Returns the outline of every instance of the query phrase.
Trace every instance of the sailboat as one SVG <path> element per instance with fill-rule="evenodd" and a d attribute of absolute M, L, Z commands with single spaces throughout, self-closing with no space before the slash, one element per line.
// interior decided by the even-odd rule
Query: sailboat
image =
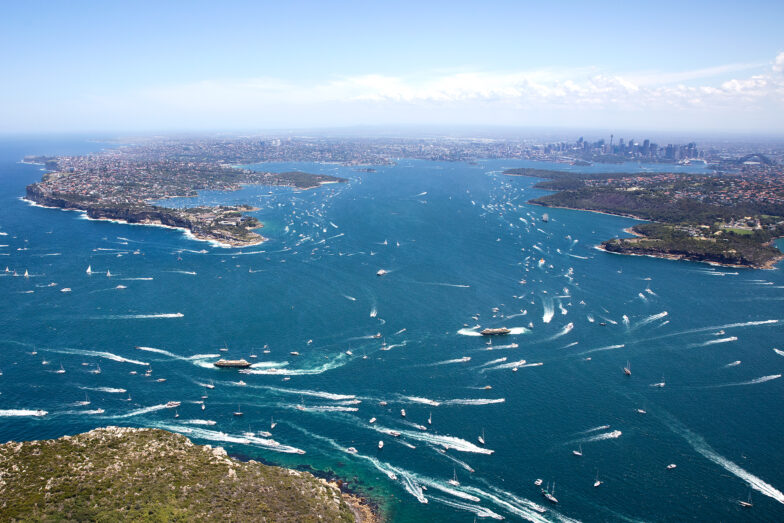
<path fill-rule="evenodd" d="M 666 383 L 665 382 L 664 376 L 662 376 L 662 378 L 661 382 L 652 384 L 651 386 L 654 387 L 662 388 L 665 387 Z"/>
<path fill-rule="evenodd" d="M 66 372 L 61 362 L 60 369 L 55 371 L 55 373 L 62 374 L 64 374 Z"/>
<path fill-rule="evenodd" d="M 110 270 L 107 270 L 106 277 L 110 277 L 113 275 L 110 272 Z"/>
<path fill-rule="evenodd" d="M 630 365 L 629 361 L 627 361 L 627 365 L 623 368 L 623 371 L 626 376 L 630 376 L 631 374 Z"/>
<path fill-rule="evenodd" d="M 90 265 L 88 265 L 88 268 L 86 270 L 86 274 L 90 275 L 92 274 L 92 270 Z"/>
<path fill-rule="evenodd" d="M 581 443 L 578 447 L 578 450 L 574 450 L 572 451 L 573 455 L 577 456 L 578 457 L 582 457 L 583 453 L 582 452 Z"/>
<path fill-rule="evenodd" d="M 740 506 L 745 508 L 749 508 L 753 507 L 753 504 L 751 498 L 751 492 L 749 492 L 747 501 L 739 500 L 738 502 Z"/>
<path fill-rule="evenodd" d="M 430 411 L 429 416 L 427 421 L 428 425 L 432 425 L 432 411 L 431 413 Z"/>
<path fill-rule="evenodd" d="M 233 415 L 239 417 L 239 416 L 243 416 L 243 412 L 242 412 L 240 407 L 238 404 L 238 410 L 233 413 Z"/>
<path fill-rule="evenodd" d="M 555 498 L 554 493 L 555 482 L 553 482 L 553 485 L 551 490 L 549 487 L 549 482 L 547 488 L 541 490 L 543 497 L 552 503 L 557 504 L 558 502 L 557 498 Z"/>
<path fill-rule="evenodd" d="M 595 481 L 593 485 L 595 488 L 600 486 L 602 483 L 603 482 L 599 480 L 599 475 L 597 470 L 596 478 Z"/>
<path fill-rule="evenodd" d="M 29 270 L 25 270 L 25 272 L 23 276 L 25 277 L 23 278 L 28 278 L 30 277 L 28 271 Z"/>
<path fill-rule="evenodd" d="M 271 417 L 270 431 L 276 427 L 277 423 L 275 421 L 274 423 L 274 418 Z"/>
<path fill-rule="evenodd" d="M 448 481 L 449 484 L 455 486 L 459 486 L 460 484 L 458 480 L 457 479 L 456 473 L 456 469 L 453 468 L 453 478 L 449 480 Z"/>
<path fill-rule="evenodd" d="M 480 436 L 478 436 L 478 441 L 483 445 L 485 444 L 484 431 L 484 429 L 482 429 L 482 432 Z"/>

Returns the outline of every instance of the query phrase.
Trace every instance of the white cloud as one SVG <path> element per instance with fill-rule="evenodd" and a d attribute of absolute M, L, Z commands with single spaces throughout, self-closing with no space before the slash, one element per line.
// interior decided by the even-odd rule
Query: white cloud
<path fill-rule="evenodd" d="M 753 64 L 733 64 L 686 72 L 638 73 L 620 74 L 591 67 L 565 70 L 554 69 L 504 72 L 470 71 L 445 71 L 405 76 L 375 74 L 335 77 L 313 85 L 276 78 L 206 80 L 182 85 L 159 86 L 133 92 L 75 99 L 66 107 L 20 108 L 27 121 L 40 110 L 40 118 L 52 124 L 52 114 L 59 114 L 65 127 L 77 120 L 94 128 L 180 128 L 295 127 L 393 123 L 430 124 L 450 123 L 481 124 L 629 126 L 669 126 L 674 130 L 733 126 L 729 129 L 784 132 L 784 51 L 764 68 Z M 728 74 L 746 71 L 756 66 L 758 74 L 727 78 Z M 0 115 L 12 122 L 14 114 Z"/>

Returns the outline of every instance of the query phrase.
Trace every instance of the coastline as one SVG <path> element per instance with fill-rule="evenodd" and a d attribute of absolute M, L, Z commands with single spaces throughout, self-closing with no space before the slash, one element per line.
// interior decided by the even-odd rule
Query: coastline
<path fill-rule="evenodd" d="M 77 212 L 82 214 L 82 219 L 93 221 L 101 221 L 134 226 L 145 226 L 162 228 L 181 231 L 186 238 L 197 241 L 207 242 L 213 247 L 229 249 L 242 248 L 256 246 L 260 245 L 269 239 L 259 235 L 261 239 L 255 242 L 244 243 L 236 245 L 222 242 L 216 239 L 208 237 L 203 237 L 196 234 L 188 228 L 163 224 L 158 221 L 152 222 L 129 222 L 123 219 L 100 217 L 97 218 L 88 216 L 88 211 L 83 209 L 68 207 L 49 206 L 36 202 L 25 197 L 19 197 L 19 200 L 36 207 L 72 212 Z"/>

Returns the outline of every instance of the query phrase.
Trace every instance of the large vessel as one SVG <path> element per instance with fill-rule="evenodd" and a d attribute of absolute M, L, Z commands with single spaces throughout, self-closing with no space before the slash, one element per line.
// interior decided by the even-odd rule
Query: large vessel
<path fill-rule="evenodd" d="M 554 504 L 557 504 L 558 502 L 557 498 L 555 498 L 554 493 L 555 482 L 553 482 L 552 489 L 549 488 L 549 487 L 545 489 L 541 489 L 541 492 L 544 498 Z"/>
<path fill-rule="evenodd" d="M 480 334 L 485 336 L 502 335 L 506 335 L 511 333 L 511 330 L 505 327 L 499 328 L 487 328 L 481 331 L 480 330 Z"/>
<path fill-rule="evenodd" d="M 251 366 L 249 362 L 244 359 L 236 360 L 229 360 L 221 359 L 216 362 L 214 362 L 214 366 L 224 368 L 247 368 Z"/>

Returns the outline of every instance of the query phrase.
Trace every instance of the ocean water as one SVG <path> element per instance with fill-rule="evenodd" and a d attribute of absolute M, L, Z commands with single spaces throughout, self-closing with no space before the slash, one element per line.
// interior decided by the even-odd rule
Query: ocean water
<path fill-rule="evenodd" d="M 86 220 L 80 213 L 34 207 L 20 200 L 26 184 L 39 180 L 41 167 L 17 163 L 26 154 L 78 154 L 103 147 L 75 138 L 4 140 L 0 150 L 0 441 L 53 438 L 111 424 L 167 428 L 242 457 L 335 473 L 378 502 L 391 521 L 474 521 L 474 517 L 537 521 L 707 520 L 780 521 L 784 518 L 784 456 L 782 407 L 784 351 L 784 279 L 780 270 L 758 271 L 608 254 L 594 249 L 601 240 L 621 235 L 635 220 L 552 208 L 545 224 L 542 209 L 525 203 L 542 192 L 531 188 L 537 180 L 500 175 L 504 167 L 549 166 L 516 160 L 443 163 L 404 160 L 368 174 L 336 165 L 288 163 L 257 166 L 269 170 L 299 169 L 348 177 L 350 182 L 302 192 L 287 188 L 249 187 L 234 193 L 203 192 L 198 198 L 174 200 L 173 205 L 244 202 L 257 206 L 268 242 L 252 248 L 229 249 L 190 239 L 177 230 Z M 254 364 L 249 375 L 211 366 L 219 357 L 246 358 Z M 477 327 L 512 327 L 512 335 L 489 340 L 476 334 Z M 554 483 L 558 505 L 549 505 L 534 482 Z M 590 169 L 638 169 L 637 164 Z M 739 507 L 751 492 L 753 509 Z"/>

